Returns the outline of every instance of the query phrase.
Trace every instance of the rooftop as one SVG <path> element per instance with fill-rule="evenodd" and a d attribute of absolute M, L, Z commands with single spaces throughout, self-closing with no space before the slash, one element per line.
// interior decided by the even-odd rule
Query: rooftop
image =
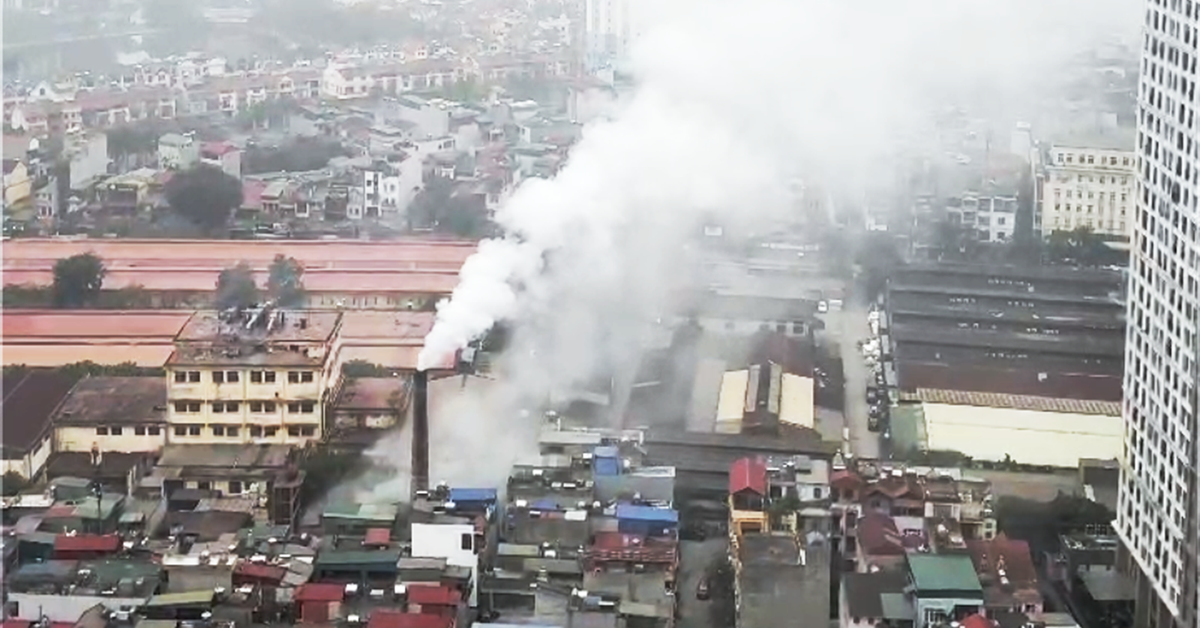
<path fill-rule="evenodd" d="M 334 409 L 338 411 L 400 411 L 408 405 L 409 378 L 403 378 L 373 377 L 375 378 L 356 378 L 348 380 L 338 395 Z"/>
<path fill-rule="evenodd" d="M 166 380 L 162 376 L 128 377 L 94 376 L 85 378 L 76 384 L 61 405 L 55 415 L 55 424 L 71 425 L 153 423 L 165 422 L 167 395 Z"/>
<path fill-rule="evenodd" d="M 28 371 L 23 373 L 3 375 L 0 379 L 0 390 L 4 396 L 0 410 L 0 423 L 3 433 L 3 451 L 5 459 L 19 458 L 29 453 L 49 427 L 52 414 L 72 388 L 74 381 L 69 377 L 58 372 L 38 371 Z"/>
<path fill-rule="evenodd" d="M 211 311 L 196 312 L 179 333 L 175 340 L 182 342 L 229 340 L 262 341 L 273 343 L 298 342 L 303 343 L 326 342 L 338 329 L 342 316 L 339 312 L 274 309 L 264 312 L 262 316 L 254 321 L 254 311 L 248 311 L 242 316 L 225 316 L 223 312 Z"/>
<path fill-rule="evenodd" d="M 940 555 L 916 553 L 908 555 L 909 570 L 918 596 L 950 591 L 977 594 L 982 600 L 982 587 L 971 560 L 968 556 L 944 554 Z"/>
<path fill-rule="evenodd" d="M 259 468 L 285 468 L 289 463 L 291 447 L 286 445 L 261 445 L 216 444 L 212 445 L 167 445 L 163 447 L 157 467 L 197 467 L 250 469 Z"/>
<path fill-rule="evenodd" d="M 803 548 L 790 536 L 770 534 L 749 534 L 740 538 L 737 557 L 741 564 L 739 588 L 741 593 L 741 625 L 747 628 L 763 628 L 782 625 L 824 627 L 828 625 L 829 591 L 829 547 L 822 542 Z"/>
<path fill-rule="evenodd" d="M 907 600 L 903 590 L 909 584 L 906 576 L 902 571 L 889 570 L 865 573 L 846 573 L 842 575 L 848 613 L 853 617 L 878 619 L 911 620 L 914 614 L 911 602 Z"/>

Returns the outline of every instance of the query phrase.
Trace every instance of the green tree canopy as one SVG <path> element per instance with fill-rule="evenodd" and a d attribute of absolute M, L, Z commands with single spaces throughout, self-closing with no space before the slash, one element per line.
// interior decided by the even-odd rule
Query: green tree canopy
<path fill-rule="evenodd" d="M 106 271 L 102 260 L 94 254 L 89 252 L 58 260 L 55 264 L 53 270 L 52 302 L 55 307 L 64 308 L 78 308 L 94 302 L 99 296 Z"/>
<path fill-rule="evenodd" d="M 201 164 L 175 174 L 168 183 L 165 189 L 167 200 L 172 210 L 210 235 L 214 235 L 225 227 L 232 213 L 242 202 L 242 186 L 239 180 L 212 166 Z"/>
<path fill-rule="evenodd" d="M 293 258 L 277 254 L 269 268 L 268 283 L 268 294 L 280 307 L 298 307 L 304 304 L 304 292 L 302 278 L 304 270 L 301 264 Z"/>
<path fill-rule="evenodd" d="M 222 270 L 217 278 L 215 301 L 216 307 L 221 309 L 234 308 L 244 308 L 258 303 L 260 299 L 260 292 L 255 277 L 253 269 L 243 261 L 236 265 Z"/>

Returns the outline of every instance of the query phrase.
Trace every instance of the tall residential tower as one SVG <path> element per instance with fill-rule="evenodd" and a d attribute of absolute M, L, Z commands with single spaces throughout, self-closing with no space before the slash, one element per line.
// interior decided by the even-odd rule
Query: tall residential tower
<path fill-rule="evenodd" d="M 1197 576 L 1198 529 L 1197 504 L 1197 405 L 1200 311 L 1200 225 L 1200 141 L 1195 113 L 1198 49 L 1200 42 L 1200 3 L 1189 0 L 1147 0 L 1140 76 L 1134 225 L 1132 231 L 1124 402 L 1126 431 L 1117 526 L 1137 582 L 1136 627 L 1193 628 L 1198 625 Z"/>

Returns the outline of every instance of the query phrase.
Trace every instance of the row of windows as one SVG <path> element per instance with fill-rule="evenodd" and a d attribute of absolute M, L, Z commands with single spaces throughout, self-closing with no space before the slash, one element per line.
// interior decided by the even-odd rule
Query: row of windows
<path fill-rule="evenodd" d="M 1120 193 L 1120 200 L 1124 202 L 1128 200 L 1128 193 Z M 1073 191 L 1069 189 L 1065 191 L 1066 198 L 1073 198 Z M 1054 191 L 1054 196 L 1058 197 L 1062 196 L 1062 190 L 1056 188 Z M 1116 200 L 1116 192 L 1110 192 L 1109 195 L 1110 200 Z M 1089 191 L 1086 198 L 1091 199 L 1095 197 L 1094 192 Z M 1081 199 L 1083 198 L 1083 192 L 1079 190 L 1077 197 Z M 1102 191 L 1099 198 L 1104 199 L 1104 193 Z"/>
<path fill-rule="evenodd" d="M 1104 183 L 1112 184 L 1129 185 L 1130 181 L 1128 176 L 1123 176 L 1119 177 L 1114 175 L 1083 175 L 1059 174 L 1054 177 L 1054 181 L 1068 183 L 1073 181 L 1077 177 L 1080 182 L 1106 184 Z"/>
<path fill-rule="evenodd" d="M 316 401 L 296 401 L 283 404 L 272 401 L 248 401 L 250 413 L 275 413 L 280 405 L 286 405 L 288 412 L 292 414 L 306 414 L 315 412 Z M 211 403 L 211 412 L 216 413 L 235 413 L 240 412 L 242 402 L 236 401 L 216 401 Z M 199 401 L 175 401 L 173 405 L 176 413 L 200 413 L 203 403 Z"/>
<path fill-rule="evenodd" d="M 1064 207 L 1064 204 L 1060 203 L 1055 203 L 1054 208 L 1055 211 L 1063 211 Z M 1077 204 L 1073 206 L 1075 212 L 1082 212 L 1084 209 L 1084 205 Z M 1095 206 L 1089 203 L 1086 207 L 1086 212 L 1090 214 L 1094 212 Z M 1120 215 L 1123 217 L 1127 215 L 1127 209 L 1123 207 L 1120 211 Z M 1066 204 L 1064 209 L 1069 212 L 1072 208 L 1072 204 Z"/>
<path fill-rule="evenodd" d="M 241 377 L 240 371 L 213 371 L 211 375 L 213 383 L 238 383 Z M 199 383 L 201 379 L 201 371 L 174 371 L 174 383 Z M 313 371 L 288 371 L 287 376 L 289 383 L 310 383 L 314 381 L 315 375 Z M 251 383 L 276 383 L 276 371 L 251 371 L 249 375 Z"/>
<path fill-rule="evenodd" d="M 235 426 L 215 424 L 211 425 L 192 424 L 188 425 L 177 425 L 172 429 L 175 437 L 201 437 L 206 426 L 211 436 L 234 438 L 240 437 L 242 426 Z M 251 438 L 272 438 L 276 436 L 281 428 L 277 426 L 262 426 L 252 425 L 246 427 Z M 313 437 L 316 432 L 316 426 L 290 426 L 286 428 L 288 436 L 295 437 Z"/>
<path fill-rule="evenodd" d="M 100 426 L 95 428 L 96 436 L 121 436 L 124 432 L 123 426 Z M 161 434 L 161 428 L 158 426 L 136 426 L 132 428 L 133 433 L 138 436 L 157 436 Z"/>
<path fill-rule="evenodd" d="M 1131 161 L 1130 157 L 1102 156 L 1099 159 L 1099 165 L 1110 165 L 1114 166 L 1118 164 L 1118 158 L 1121 166 L 1130 166 Z M 1073 153 L 1063 153 L 1061 152 L 1056 154 L 1056 164 L 1072 164 L 1077 162 Z M 1078 164 L 1096 165 L 1095 155 L 1083 154 L 1078 156 Z"/>

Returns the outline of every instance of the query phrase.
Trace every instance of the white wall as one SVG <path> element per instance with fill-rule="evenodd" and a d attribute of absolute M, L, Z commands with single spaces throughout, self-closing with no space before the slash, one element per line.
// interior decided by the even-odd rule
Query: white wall
<path fill-rule="evenodd" d="M 472 569 L 472 587 L 470 604 L 476 607 L 479 575 L 478 570 L 479 561 L 474 544 L 475 529 L 471 524 L 421 524 L 413 523 L 412 528 L 412 556 L 420 558 L 445 558 L 449 565 L 468 567 Z M 470 549 L 462 549 L 466 539 L 470 539 Z"/>
<path fill-rule="evenodd" d="M 160 450 L 166 441 L 167 429 L 165 425 L 145 425 L 135 426 L 131 424 L 120 426 L 122 434 L 118 436 L 111 436 L 111 426 L 106 426 L 110 431 L 109 435 L 98 435 L 95 427 L 64 426 L 55 428 L 55 450 L 66 452 L 89 452 L 95 444 L 101 452 L 151 452 Z M 136 427 L 142 427 L 143 435 L 136 434 Z M 157 435 L 149 433 L 151 427 L 157 430 Z"/>

